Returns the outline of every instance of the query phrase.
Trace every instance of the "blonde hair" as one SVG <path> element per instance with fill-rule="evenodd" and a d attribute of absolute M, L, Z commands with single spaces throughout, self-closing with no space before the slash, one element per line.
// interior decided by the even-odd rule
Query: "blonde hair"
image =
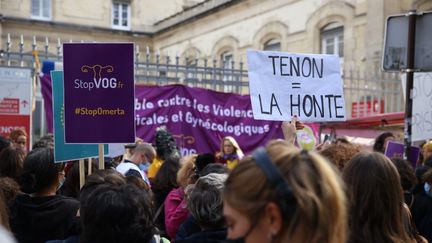
<path fill-rule="evenodd" d="M 306 154 L 285 141 L 272 141 L 266 147 L 267 152 L 272 161 L 279 169 L 291 189 L 296 202 L 294 213 L 292 217 L 284 217 L 283 227 L 281 232 L 274 238 L 281 243 L 283 235 L 287 235 L 291 242 L 326 243 L 342 243 L 346 241 L 347 233 L 347 217 L 346 200 L 342 182 L 334 168 L 322 157 L 316 153 L 306 152 Z M 246 157 L 231 173 L 226 182 L 224 193 L 224 198 L 229 205 L 248 217 L 251 222 L 256 221 L 263 211 L 268 202 L 274 202 L 280 205 L 280 196 L 277 191 L 270 183 L 263 172 L 251 157 Z"/>
<path fill-rule="evenodd" d="M 197 157 L 196 153 L 192 155 L 186 156 L 181 159 L 181 166 L 178 172 L 177 173 L 177 183 L 180 187 L 185 188 L 189 183 L 190 178 L 194 175 L 195 171 L 194 172 L 195 166 L 195 162 Z"/>
<path fill-rule="evenodd" d="M 244 154 L 242 150 L 237 142 L 234 138 L 230 136 L 227 136 L 223 138 L 221 142 L 220 147 L 221 154 L 222 156 L 225 155 L 224 152 L 224 143 L 225 141 L 229 141 L 234 148 L 234 153 L 236 153 L 239 159 L 242 159 L 244 156 Z"/>
<path fill-rule="evenodd" d="M 422 148 L 423 150 L 428 152 L 432 152 L 432 141 L 429 141 L 425 143 Z"/>

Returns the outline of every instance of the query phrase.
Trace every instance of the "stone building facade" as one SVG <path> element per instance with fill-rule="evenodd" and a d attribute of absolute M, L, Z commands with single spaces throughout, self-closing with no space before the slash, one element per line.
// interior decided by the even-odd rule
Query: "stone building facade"
<path fill-rule="evenodd" d="M 341 65 L 345 70 L 352 69 L 363 72 L 367 70 L 377 70 L 380 65 L 382 52 L 384 25 L 386 16 L 405 12 L 414 7 L 421 11 L 432 10 L 432 1 L 428 0 L 166 0 L 162 2 L 157 0 L 77 0 L 73 1 L 63 0 L 0 0 L 0 46 L 3 50 L 9 34 L 13 43 L 17 43 L 23 34 L 25 43 L 31 43 L 36 35 L 36 42 L 45 42 L 47 37 L 50 42 L 65 41 L 131 41 L 142 47 L 149 46 L 150 50 L 158 51 L 163 54 L 187 56 L 198 58 L 221 59 L 237 61 L 245 60 L 247 49 L 261 49 L 308 53 L 325 53 L 338 54 L 341 58 Z M 18 45 L 12 45 L 11 49 L 16 49 Z M 24 49 L 31 49 L 28 44 Z M 48 49 L 54 53 L 55 49 Z"/>

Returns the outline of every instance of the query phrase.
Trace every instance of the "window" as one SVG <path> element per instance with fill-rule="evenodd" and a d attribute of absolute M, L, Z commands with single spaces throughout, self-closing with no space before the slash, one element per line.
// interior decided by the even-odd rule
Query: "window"
<path fill-rule="evenodd" d="M 281 44 L 279 40 L 277 39 L 272 39 L 270 40 L 266 42 L 265 42 L 263 50 L 266 51 L 280 51 L 281 49 Z"/>
<path fill-rule="evenodd" d="M 224 69 L 232 69 L 233 67 L 233 63 L 232 65 L 233 60 L 233 56 L 232 52 L 228 51 L 222 53 L 220 59 L 221 57 L 222 64 Z"/>
<path fill-rule="evenodd" d="M 330 24 L 329 24 L 321 30 L 321 52 L 324 54 L 335 54 L 342 58 L 343 58 L 344 54 L 343 31 L 344 31 L 343 26 L 337 23 L 332 23 Z"/>
<path fill-rule="evenodd" d="M 114 2 L 113 1 L 112 16 L 112 27 L 116 29 L 130 30 L 130 6 L 128 3 Z"/>
<path fill-rule="evenodd" d="M 222 81 L 232 81 L 234 80 L 232 74 L 231 76 L 233 67 L 234 69 L 233 63 L 234 59 L 233 54 L 231 51 L 224 51 L 220 56 L 222 66 L 223 70 L 222 73 L 223 71 Z M 223 86 L 223 91 L 226 92 L 233 92 L 234 88 L 234 87 L 233 83 L 230 83 Z"/>
<path fill-rule="evenodd" d="M 196 57 L 190 55 L 185 58 L 186 72 L 187 72 L 186 75 L 187 79 L 189 79 L 190 80 L 195 78 L 196 79 L 197 62 L 198 62 Z"/>
<path fill-rule="evenodd" d="M 31 17 L 35 19 L 48 20 L 52 19 L 51 18 L 51 0 L 32 0 L 31 5 Z"/>

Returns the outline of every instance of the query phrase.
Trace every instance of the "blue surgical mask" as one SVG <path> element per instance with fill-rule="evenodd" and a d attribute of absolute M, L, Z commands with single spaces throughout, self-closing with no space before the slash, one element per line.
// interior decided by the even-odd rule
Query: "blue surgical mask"
<path fill-rule="evenodd" d="M 142 171 L 147 172 L 150 166 L 150 163 L 146 162 L 142 162 L 142 163 L 138 165 L 139 169 Z"/>

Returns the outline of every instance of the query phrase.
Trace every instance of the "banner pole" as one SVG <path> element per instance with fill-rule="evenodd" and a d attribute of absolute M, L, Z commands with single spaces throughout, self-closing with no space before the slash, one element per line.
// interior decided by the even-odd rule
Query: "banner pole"
<path fill-rule="evenodd" d="M 82 188 L 85 182 L 85 163 L 84 159 L 80 159 L 79 162 L 79 172 L 80 184 L 80 188 Z"/>
<path fill-rule="evenodd" d="M 100 144 L 98 145 L 99 157 L 99 170 L 103 170 L 105 169 L 104 166 L 104 144 Z"/>
<path fill-rule="evenodd" d="M 92 159 L 90 156 L 88 159 L 88 175 L 91 175 L 92 173 Z"/>

